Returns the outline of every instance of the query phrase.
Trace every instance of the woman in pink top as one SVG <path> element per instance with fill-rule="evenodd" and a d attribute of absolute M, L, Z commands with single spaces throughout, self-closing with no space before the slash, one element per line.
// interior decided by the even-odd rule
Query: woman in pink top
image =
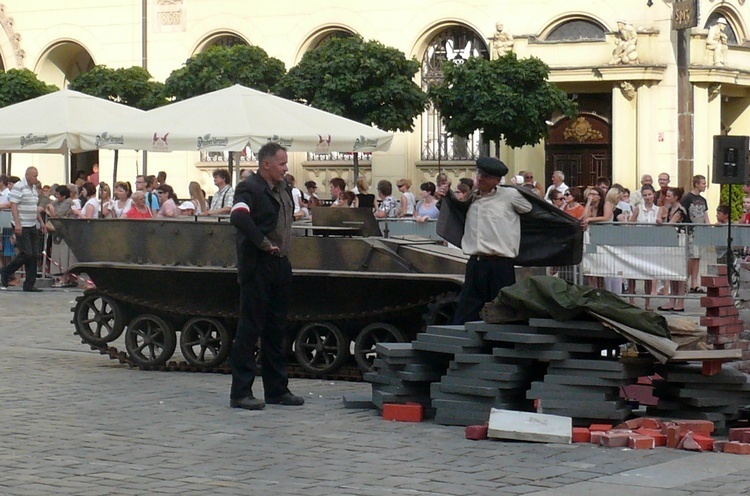
<path fill-rule="evenodd" d="M 124 216 L 129 219 L 148 219 L 152 218 L 152 213 L 151 208 L 147 205 L 145 193 L 142 191 L 134 191 L 131 196 L 132 202 L 132 207 L 126 212 Z"/>
<path fill-rule="evenodd" d="M 159 217 L 164 217 L 173 218 L 179 215 L 178 209 L 176 203 L 177 198 L 172 187 L 166 184 L 161 184 L 156 192 L 159 197 L 159 201 L 161 206 L 156 216 Z"/>

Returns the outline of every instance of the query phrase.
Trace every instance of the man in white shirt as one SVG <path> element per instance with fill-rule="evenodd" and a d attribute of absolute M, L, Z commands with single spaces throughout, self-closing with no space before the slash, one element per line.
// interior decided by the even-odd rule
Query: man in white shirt
<path fill-rule="evenodd" d="M 209 209 L 205 215 L 229 215 L 234 201 L 234 191 L 230 183 L 230 176 L 227 170 L 222 169 L 218 169 L 213 172 L 214 183 L 219 190 L 213 195 Z"/>
<path fill-rule="evenodd" d="M 511 285 L 515 283 L 514 259 L 518 256 L 521 236 L 520 214 L 531 211 L 532 207 L 529 201 L 513 187 L 500 187 L 501 178 L 507 174 L 508 170 L 504 163 L 494 158 L 484 157 L 477 160 L 477 176 L 475 184 L 475 190 L 466 202 L 459 202 L 446 185 L 439 187 L 437 196 L 443 197 L 457 209 L 466 211 L 466 218 L 461 245 L 463 252 L 470 257 L 466 267 L 465 281 L 454 317 L 454 324 L 461 325 L 466 322 L 479 320 L 479 312 L 486 303 L 495 299 L 501 288 Z"/>
<path fill-rule="evenodd" d="M 10 277 L 23 265 L 25 269 L 25 278 L 23 286 L 23 290 L 27 292 L 38 292 L 43 291 L 35 286 L 37 271 L 37 265 L 39 254 L 39 238 L 36 226 L 38 221 L 42 231 L 46 233 L 46 228 L 37 208 L 39 195 L 38 188 L 38 170 L 34 167 L 29 167 L 26 171 L 24 179 L 15 183 L 9 197 L 11 208 L 13 228 L 16 239 L 15 243 L 19 253 L 11 262 L 0 270 L 0 289 L 7 289 Z"/>
<path fill-rule="evenodd" d="M 559 170 L 555 170 L 552 175 L 552 184 L 547 190 L 545 196 L 545 200 L 551 203 L 550 193 L 554 190 L 558 190 L 562 196 L 567 191 L 569 187 L 564 183 L 565 176 L 563 172 Z"/>

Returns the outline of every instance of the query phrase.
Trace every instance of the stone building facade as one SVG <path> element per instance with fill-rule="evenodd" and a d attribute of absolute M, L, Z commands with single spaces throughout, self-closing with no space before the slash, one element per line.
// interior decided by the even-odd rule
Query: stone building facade
<path fill-rule="evenodd" d="M 684 37 L 672 28 L 677 5 L 694 2 L 657 0 L 552 2 L 548 0 L 456 1 L 436 2 L 383 0 L 374 4 L 336 0 L 288 1 L 283 2 L 224 0 L 102 0 L 54 1 L 5 0 L 0 9 L 0 63 L 4 69 L 25 67 L 34 71 L 45 81 L 61 87 L 98 63 L 114 68 L 143 65 L 161 81 L 188 58 L 214 44 L 246 43 L 259 46 L 291 68 L 308 50 L 335 33 L 355 33 L 397 48 L 423 64 L 415 80 L 425 88 L 439 77 L 439 65 L 445 58 L 458 63 L 464 57 L 494 57 L 512 49 L 520 57 L 537 56 L 551 67 L 551 80 L 578 102 L 580 114 L 575 119 L 559 118 L 550 121 L 550 138 L 537 146 L 518 149 L 496 147 L 511 171 L 530 170 L 547 183 L 553 169 L 564 170 L 567 184 L 590 185 L 597 176 L 606 176 L 633 189 L 642 174 L 668 172 L 681 186 L 692 173 L 709 177 L 709 201 L 716 206 L 719 189 L 711 185 L 712 136 L 720 134 L 750 135 L 750 46 L 746 41 L 750 16 L 745 0 L 698 0 L 697 28 L 688 29 Z M 483 145 L 479 132 L 467 139 L 450 137 L 443 131 L 437 112 L 430 109 L 416 121 L 413 133 L 398 133 L 390 151 L 364 158 L 364 169 L 373 181 L 408 177 L 418 184 L 442 171 L 453 177 L 472 175 L 474 158 L 497 149 Z M 177 153 L 148 156 L 148 171 L 166 170 L 179 193 L 185 194 L 187 182 L 198 179 L 209 193 L 214 191 L 209 172 L 225 160 L 224 156 Z M 290 164 L 298 182 L 314 178 L 324 190 L 330 177 L 341 176 L 353 183 L 349 155 L 310 156 L 295 153 Z M 13 156 L 14 171 L 31 162 L 40 165 L 44 182 L 63 181 L 60 156 Z M 130 180 L 143 166 L 139 153 L 121 153 L 120 178 Z M 103 151 L 97 156 L 78 157 L 79 166 L 95 160 L 101 164 L 103 178 L 111 177 L 111 154 Z M 690 115 L 678 119 L 681 97 Z M 679 69 L 680 53 L 686 54 L 685 68 Z"/>

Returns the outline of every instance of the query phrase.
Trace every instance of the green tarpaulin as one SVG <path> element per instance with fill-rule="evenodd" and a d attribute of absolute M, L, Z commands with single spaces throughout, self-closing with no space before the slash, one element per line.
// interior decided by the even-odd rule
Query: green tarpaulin
<path fill-rule="evenodd" d="M 496 299 L 485 307 L 481 317 L 487 322 L 507 322 L 537 318 L 550 318 L 561 321 L 584 319 L 593 314 L 601 315 L 606 318 L 652 335 L 671 339 L 666 319 L 659 314 L 639 308 L 624 301 L 617 295 L 609 291 L 571 284 L 559 278 L 546 276 L 534 276 L 502 289 Z"/>

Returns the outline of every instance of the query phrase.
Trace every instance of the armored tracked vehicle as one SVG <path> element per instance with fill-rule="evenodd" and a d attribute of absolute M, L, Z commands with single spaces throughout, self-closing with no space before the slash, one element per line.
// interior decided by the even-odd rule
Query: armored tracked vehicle
<path fill-rule="evenodd" d="M 53 219 L 56 241 L 64 240 L 78 260 L 69 270 L 74 274 L 86 273 L 96 285 L 77 299 L 72 321 L 77 335 L 94 349 L 143 369 L 225 370 L 237 319 L 239 292 L 236 270 L 235 228 L 225 219 L 193 217 L 170 220 Z M 445 323 L 451 321 L 456 295 L 461 289 L 466 260 L 461 252 L 424 239 L 390 239 L 367 234 L 380 234 L 376 224 L 362 216 L 355 209 L 319 209 L 331 212 L 338 220 L 325 219 L 327 226 L 311 225 L 296 226 L 289 258 L 293 267 L 293 299 L 288 320 L 289 348 L 307 375 L 328 376 L 353 357 L 361 370 L 371 370 L 377 342 L 411 340 L 427 323 Z M 178 344 L 185 362 L 170 362 Z M 125 353 L 111 346 L 124 334 Z"/>

